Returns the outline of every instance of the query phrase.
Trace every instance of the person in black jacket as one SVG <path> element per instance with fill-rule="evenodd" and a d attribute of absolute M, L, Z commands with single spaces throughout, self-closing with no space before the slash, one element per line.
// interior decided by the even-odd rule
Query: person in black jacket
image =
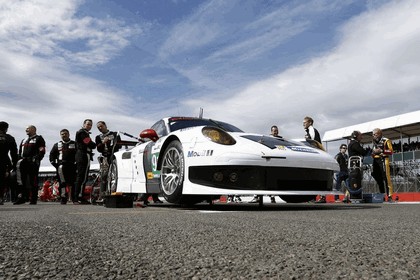
<path fill-rule="evenodd" d="M 363 157 L 367 155 L 368 154 L 368 150 L 362 147 L 362 145 L 360 144 L 363 137 L 362 133 L 359 131 L 353 131 L 352 136 L 351 134 L 351 139 L 348 145 L 348 151 L 349 157 L 355 156 L 359 156 Z"/>
<path fill-rule="evenodd" d="M 361 141 L 363 137 L 362 133 L 359 131 L 353 131 L 351 135 L 351 139 L 348 145 L 348 154 L 351 161 L 351 157 L 356 156 L 361 157 L 363 162 L 363 157 L 367 156 L 369 152 L 368 150 L 362 147 L 361 142 Z M 362 183 L 358 181 L 363 177 L 363 170 L 360 170 L 360 174 L 357 173 L 359 172 L 355 169 L 353 173 L 353 175 L 349 173 L 349 177 L 348 190 L 346 193 L 345 200 L 344 198 L 343 202 L 350 202 L 350 190 L 354 191 L 354 187 Z M 353 193 L 354 196 L 359 197 L 357 196 L 361 194 L 357 194 Z M 354 184 L 352 183 L 356 183 L 356 185 Z M 353 187 L 353 189 L 350 188 Z"/>
<path fill-rule="evenodd" d="M 15 139 L 9 134 L 7 132 L 9 126 L 7 122 L 1 121 L 0 124 L 0 205 L 3 205 L 4 192 L 6 185 L 7 179 L 9 176 L 11 171 L 15 170 L 18 158 L 17 149 L 17 145 Z"/>
<path fill-rule="evenodd" d="M 74 204 L 82 203 L 86 204 L 89 202 L 83 198 L 83 195 L 90 168 L 90 161 L 92 160 L 93 154 L 92 150 L 96 148 L 96 144 L 92 140 L 90 137 L 90 131 L 92 127 L 92 119 L 87 119 L 83 121 L 83 126 L 76 134 L 76 139 L 75 139 L 77 147 L 76 156 L 75 154 L 77 172 L 75 186 L 75 193 L 72 193 L 72 200 Z"/>
<path fill-rule="evenodd" d="M 19 147 L 19 160 L 17 166 L 18 198 L 14 204 L 22 204 L 29 200 L 30 196 L 30 204 L 37 204 L 38 196 L 38 174 L 41 160 L 42 160 L 45 154 L 45 141 L 41 135 L 37 135 L 37 128 L 33 125 L 29 125 L 26 129 L 27 138 L 23 139 Z M 29 183 L 30 189 L 30 193 L 26 186 Z"/>
<path fill-rule="evenodd" d="M 335 190 L 339 191 L 341 190 L 341 186 L 343 181 L 347 184 L 347 179 L 349 178 L 348 169 L 348 155 L 346 154 L 347 150 L 347 145 L 345 144 L 341 144 L 340 147 L 340 151 L 335 157 L 336 160 L 339 165 L 340 169 L 340 170 L 336 175 L 336 181 Z M 335 194 L 335 201 L 339 201 L 339 196 Z"/>
<path fill-rule="evenodd" d="M 112 157 L 113 153 L 118 151 L 121 147 L 119 143 L 121 139 L 117 132 L 113 132 L 108 129 L 106 123 L 102 121 L 97 122 L 97 127 L 101 134 L 97 135 L 95 139 L 96 147 L 97 145 L 97 151 L 101 153 L 102 157 L 98 158 L 100 165 L 100 174 L 101 178 L 100 187 L 100 192 L 99 199 L 96 201 L 99 203 L 103 203 L 103 199 L 105 195 L 107 183 L 109 167 L 110 163 L 111 165 Z"/>
<path fill-rule="evenodd" d="M 49 156 L 50 163 L 56 168 L 59 181 L 59 191 L 61 200 L 61 204 L 66 204 L 68 199 L 68 194 L 66 190 L 67 186 L 69 186 L 71 190 L 71 193 L 77 193 L 75 189 L 76 167 L 75 161 L 76 149 L 76 142 L 70 139 L 70 134 L 67 129 L 63 129 L 59 132 L 62 140 L 54 144 Z"/>

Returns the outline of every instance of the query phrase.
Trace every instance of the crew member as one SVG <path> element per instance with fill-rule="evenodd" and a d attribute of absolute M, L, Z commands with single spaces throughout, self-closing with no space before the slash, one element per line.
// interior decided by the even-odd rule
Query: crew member
<path fill-rule="evenodd" d="M 59 181 L 59 191 L 61 200 L 61 204 L 66 204 L 68 200 L 67 187 L 70 187 L 71 193 L 78 193 L 75 189 L 76 167 L 75 159 L 76 151 L 76 142 L 70 139 L 70 132 L 66 129 L 62 129 L 60 132 L 60 136 L 62 140 L 54 144 L 49 156 L 50 163 L 56 168 Z"/>
<path fill-rule="evenodd" d="M 15 141 L 14 137 L 7 133 L 7 131 L 9 126 L 7 122 L 1 121 L 0 124 L 0 205 L 3 205 L 4 190 L 5 190 L 7 179 L 11 171 L 15 169 L 18 158 L 17 147 L 16 141 Z"/>
<path fill-rule="evenodd" d="M 335 190 L 340 191 L 341 189 L 342 182 L 344 181 L 347 186 L 348 172 L 348 160 L 349 158 L 347 154 L 346 155 L 347 149 L 347 145 L 343 144 L 341 144 L 339 153 L 335 156 L 335 158 L 338 164 L 339 164 L 340 170 L 336 175 L 336 183 Z M 335 194 L 335 201 L 339 201 L 339 196 Z"/>
<path fill-rule="evenodd" d="M 303 121 L 303 126 L 305 130 L 306 134 L 305 133 L 305 138 L 308 139 L 316 140 L 317 142 L 321 143 L 321 138 L 319 133 L 318 130 L 313 127 L 314 120 L 310 117 L 306 116 Z"/>
<path fill-rule="evenodd" d="M 76 177 L 75 188 L 76 192 L 72 194 L 72 200 L 74 204 L 82 203 L 86 204 L 89 202 L 83 198 L 83 195 L 90 168 L 90 161 L 93 160 L 93 154 L 92 150 L 96 148 L 96 144 L 92 140 L 90 137 L 90 131 L 92 127 L 92 121 L 93 120 L 89 119 L 84 120 L 82 128 L 76 133 L 76 138 L 75 138 L 77 149 L 75 158 L 76 160 L 76 165 L 77 173 Z"/>
<path fill-rule="evenodd" d="M 348 145 L 348 151 L 349 157 L 356 156 L 364 157 L 365 156 L 368 154 L 368 150 L 364 149 L 361 144 L 361 141 L 363 137 L 362 133 L 359 131 L 353 131 L 352 136 L 351 134 L 351 139 Z"/>
<path fill-rule="evenodd" d="M 45 154 L 45 141 L 41 135 L 37 135 L 37 128 L 33 125 L 29 125 L 26 129 L 27 138 L 23 139 L 19 147 L 19 160 L 17 166 L 18 198 L 14 204 L 23 204 L 30 199 L 30 204 L 36 204 L 38 199 L 38 174 L 41 160 L 42 160 Z M 30 196 L 29 195 L 29 191 L 26 186 L 29 183 L 30 189 Z"/>
<path fill-rule="evenodd" d="M 95 139 L 96 146 L 98 151 L 103 155 L 99 158 L 100 166 L 100 173 L 101 177 L 100 188 L 100 192 L 99 199 L 96 201 L 99 203 L 103 203 L 103 199 L 105 195 L 108 177 L 109 166 L 111 163 L 113 153 L 118 151 L 121 147 L 119 143 L 121 139 L 117 132 L 113 132 L 108 129 L 106 123 L 102 121 L 97 122 L 97 127 L 101 134 L 97 135 Z"/>
<path fill-rule="evenodd" d="M 373 164 L 373 170 L 372 175 L 379 187 L 380 192 L 386 194 L 389 202 L 392 202 L 393 189 L 392 182 L 390 176 L 390 165 L 389 156 L 393 154 L 392 142 L 387 138 L 383 137 L 381 129 L 375 128 L 372 133 L 373 133 L 373 146 L 372 150 Z"/>

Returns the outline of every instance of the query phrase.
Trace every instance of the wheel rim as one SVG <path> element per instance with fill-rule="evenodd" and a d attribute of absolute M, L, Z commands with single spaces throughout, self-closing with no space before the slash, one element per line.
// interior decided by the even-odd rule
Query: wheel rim
<path fill-rule="evenodd" d="M 180 183 L 180 179 L 182 175 L 182 165 L 180 152 L 175 148 L 170 148 L 166 153 L 162 163 L 161 176 L 162 189 L 165 194 L 170 195 L 174 193 L 177 189 Z"/>
<path fill-rule="evenodd" d="M 117 171 L 117 167 L 115 162 L 114 161 L 111 165 L 109 174 L 108 179 L 108 190 L 107 188 L 108 195 L 109 195 L 114 192 L 116 192 L 117 186 L 117 176 L 118 178 Z"/>

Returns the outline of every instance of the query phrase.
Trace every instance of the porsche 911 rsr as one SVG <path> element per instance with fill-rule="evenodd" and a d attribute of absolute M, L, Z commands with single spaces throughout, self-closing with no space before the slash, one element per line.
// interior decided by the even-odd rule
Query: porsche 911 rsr
<path fill-rule="evenodd" d="M 110 168 L 108 187 L 109 193 L 160 193 L 168 202 L 191 204 L 223 195 L 278 195 L 287 202 L 302 202 L 311 200 L 317 195 L 331 194 L 333 186 L 333 173 L 338 170 L 338 165 L 332 156 L 320 149 L 313 147 L 310 143 L 288 140 L 283 138 L 244 132 L 236 127 L 227 123 L 209 119 L 186 117 L 171 117 L 162 119 L 156 123 L 152 127 L 141 132 L 140 137 L 149 141 L 142 141 L 132 148 L 115 153 Z"/>

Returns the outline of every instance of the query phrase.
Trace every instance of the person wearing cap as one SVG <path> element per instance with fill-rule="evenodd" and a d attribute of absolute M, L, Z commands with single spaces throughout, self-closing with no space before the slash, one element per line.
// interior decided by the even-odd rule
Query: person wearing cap
<path fill-rule="evenodd" d="M 380 192 L 387 195 L 388 199 L 388 202 L 392 202 L 393 187 L 390 175 L 390 163 L 389 156 L 393 154 L 393 149 L 391 141 L 387 138 L 383 137 L 382 130 L 378 128 L 376 128 L 372 131 L 373 141 L 372 155 L 373 159 L 373 170 L 372 175 L 379 187 Z"/>
<path fill-rule="evenodd" d="M 349 178 L 348 169 L 348 160 L 349 158 L 346 152 L 347 152 L 347 145 L 345 144 L 341 144 L 339 149 L 339 153 L 335 156 L 335 158 L 338 164 L 339 164 L 340 170 L 336 175 L 336 183 L 335 188 L 336 192 L 341 190 L 341 186 L 343 181 L 347 184 L 347 179 Z M 335 194 L 335 201 L 339 201 L 339 196 Z"/>
<path fill-rule="evenodd" d="M 8 128 L 9 126 L 7 122 L 1 120 L 0 125 L 0 205 L 3 205 L 3 201 L 5 186 L 6 188 L 7 179 L 11 171 L 15 170 L 18 158 L 17 149 L 17 145 L 14 137 L 7 133 Z"/>
<path fill-rule="evenodd" d="M 33 125 L 29 125 L 26 129 L 27 138 L 23 139 L 19 147 L 19 160 L 17 166 L 18 198 L 14 204 L 23 204 L 30 199 L 30 204 L 37 204 L 38 196 L 38 174 L 41 160 L 42 160 L 45 154 L 45 148 L 46 144 L 44 139 L 41 135 L 37 135 L 37 128 Z M 26 187 L 29 183 L 30 191 Z"/>

